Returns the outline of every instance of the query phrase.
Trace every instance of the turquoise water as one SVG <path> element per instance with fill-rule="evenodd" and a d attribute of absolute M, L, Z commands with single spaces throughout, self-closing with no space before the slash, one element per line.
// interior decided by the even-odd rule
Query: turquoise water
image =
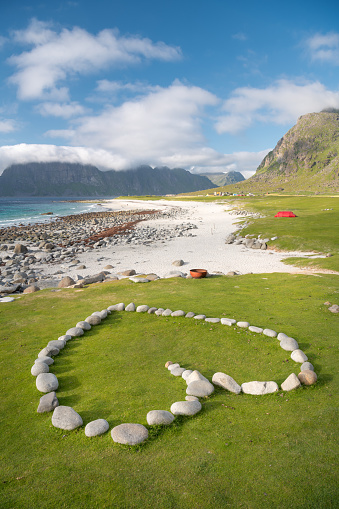
<path fill-rule="evenodd" d="M 87 212 L 95 212 L 105 210 L 101 205 L 94 201 L 90 203 L 76 203 L 65 200 L 72 200 L 72 198 L 55 198 L 51 197 L 45 198 L 0 198 L 0 228 L 24 224 L 48 222 L 59 216 L 62 216 Z M 40 215 L 47 212 L 53 212 L 53 215 Z M 87 199 L 77 197 L 76 200 Z M 94 198 L 86 198 L 92 200 Z"/>

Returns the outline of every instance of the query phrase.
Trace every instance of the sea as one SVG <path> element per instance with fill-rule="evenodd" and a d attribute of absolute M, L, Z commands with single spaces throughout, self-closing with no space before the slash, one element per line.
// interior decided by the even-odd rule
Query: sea
<path fill-rule="evenodd" d="M 0 198 L 0 228 L 4 228 L 14 226 L 49 222 L 55 220 L 57 217 L 88 212 L 95 212 L 105 210 L 99 201 L 106 197 L 95 198 L 91 197 L 77 197 L 72 198 L 48 197 L 17 198 L 13 197 Z M 115 198 L 110 196 L 105 198 L 110 199 Z M 44 214 L 52 212 L 52 214 L 46 215 Z"/>

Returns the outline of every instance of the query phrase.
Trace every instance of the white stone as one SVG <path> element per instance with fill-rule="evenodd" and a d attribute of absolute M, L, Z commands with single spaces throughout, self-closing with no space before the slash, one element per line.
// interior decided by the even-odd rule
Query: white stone
<path fill-rule="evenodd" d="M 67 332 L 66 330 L 66 335 L 69 335 L 73 337 L 78 337 L 83 335 L 84 334 L 84 330 L 82 328 L 78 327 L 72 327 L 74 328 L 70 328 Z"/>
<path fill-rule="evenodd" d="M 182 310 L 177 310 L 171 313 L 172 318 L 173 317 L 178 317 L 185 316 L 185 312 Z"/>
<path fill-rule="evenodd" d="M 277 337 L 277 332 L 271 329 L 264 329 L 263 332 L 263 334 L 269 337 L 273 338 Z"/>
<path fill-rule="evenodd" d="M 123 311 L 125 308 L 125 304 L 123 303 L 117 303 L 119 304 L 112 305 L 107 308 L 110 311 Z"/>
<path fill-rule="evenodd" d="M 241 392 L 241 388 L 239 384 L 237 384 L 233 378 L 226 374 L 221 372 L 218 372 L 214 374 L 212 378 L 212 382 L 216 385 L 221 387 L 233 393 L 238 394 Z"/>
<path fill-rule="evenodd" d="M 301 371 L 309 370 L 314 371 L 314 366 L 309 362 L 305 362 L 301 365 L 300 370 Z"/>
<path fill-rule="evenodd" d="M 288 376 L 288 377 L 281 385 L 281 389 L 285 391 L 288 391 L 293 390 L 301 386 L 300 380 L 298 378 L 295 374 L 296 373 L 293 373 Z"/>
<path fill-rule="evenodd" d="M 168 425 L 172 423 L 174 419 L 174 415 L 170 412 L 163 410 L 153 410 L 148 412 L 146 417 L 148 425 Z"/>
<path fill-rule="evenodd" d="M 252 332 L 258 333 L 262 333 L 263 331 L 263 329 L 259 327 L 253 326 L 249 326 L 249 330 Z"/>
<path fill-rule="evenodd" d="M 59 337 L 58 336 L 58 340 L 62 340 L 67 342 L 68 341 L 72 339 L 72 336 L 68 335 L 63 335 Z"/>
<path fill-rule="evenodd" d="M 42 373 L 48 373 L 49 371 L 49 367 L 46 363 L 40 362 L 38 362 L 33 365 L 31 369 L 31 373 L 33 376 L 37 376 Z"/>
<path fill-rule="evenodd" d="M 170 370 L 171 374 L 175 376 L 182 376 L 182 375 L 185 370 L 185 368 L 177 367 L 177 368 Z"/>
<path fill-rule="evenodd" d="M 248 328 L 250 326 L 249 322 L 244 321 L 240 321 L 235 324 L 239 327 L 244 328 Z"/>
<path fill-rule="evenodd" d="M 245 394 L 258 395 L 263 395 L 275 392 L 279 389 L 277 384 L 273 381 L 264 382 L 258 381 L 252 381 L 250 382 L 244 383 L 241 385 L 241 389 Z"/>
<path fill-rule="evenodd" d="M 190 416 L 194 415 L 200 411 L 202 407 L 200 402 L 198 400 L 194 400 L 192 401 L 182 401 L 176 402 L 171 405 L 171 413 L 174 415 L 185 415 Z"/>
<path fill-rule="evenodd" d="M 109 429 L 109 425 L 107 421 L 104 419 L 98 419 L 93 421 L 92 421 L 86 425 L 85 430 L 85 435 L 88 437 L 96 436 L 100 435 L 104 433 Z"/>
<path fill-rule="evenodd" d="M 150 309 L 148 305 L 140 305 L 136 308 L 136 312 L 141 313 L 147 312 Z"/>
<path fill-rule="evenodd" d="M 140 424 L 130 423 L 125 423 L 117 426 L 113 428 L 111 432 L 111 436 L 114 442 L 122 444 L 131 445 L 136 445 L 145 441 L 148 437 L 148 431 L 145 427 Z"/>
<path fill-rule="evenodd" d="M 61 429 L 70 431 L 78 427 L 83 425 L 83 421 L 80 415 L 72 408 L 68 406 L 64 406 L 60 405 L 62 406 L 57 406 L 54 410 L 52 417 L 52 422 L 53 426 Z"/>
<path fill-rule="evenodd" d="M 214 392 L 214 386 L 208 381 L 200 380 L 196 380 L 189 383 L 186 390 L 186 394 L 189 395 L 199 397 L 203 397 L 208 396 Z"/>
<path fill-rule="evenodd" d="M 50 346 L 51 347 L 46 347 L 39 352 L 38 357 L 44 357 L 48 356 L 49 357 L 53 356 L 58 355 L 60 350 L 58 348 Z"/>
<path fill-rule="evenodd" d="M 220 322 L 220 318 L 205 318 L 205 321 L 209 323 L 218 323 Z"/>
<path fill-rule="evenodd" d="M 134 312 L 136 308 L 134 303 L 132 302 L 125 307 L 125 311 L 130 312 Z"/>
<path fill-rule="evenodd" d="M 40 373 L 42 374 L 37 375 L 36 382 L 36 386 L 39 391 L 45 393 L 51 392 L 57 390 L 59 385 L 57 377 L 52 373 Z"/>
<path fill-rule="evenodd" d="M 48 365 L 50 365 L 54 363 L 54 359 L 50 358 L 52 357 L 45 356 L 41 356 L 43 357 L 39 357 L 35 360 L 35 364 L 40 363 L 44 363 Z"/>
<path fill-rule="evenodd" d="M 292 351 L 291 356 L 292 360 L 296 361 L 294 362 L 302 363 L 308 360 L 308 358 L 306 354 L 301 350 L 299 349 L 295 349 L 297 350 Z"/>
<path fill-rule="evenodd" d="M 289 336 L 284 333 L 279 333 L 277 337 L 278 340 L 281 341 L 284 339 L 288 338 Z"/>
<path fill-rule="evenodd" d="M 180 368 L 180 365 L 177 363 L 173 363 L 175 364 L 170 364 L 167 369 L 170 371 L 174 370 L 172 369 Z"/>
<path fill-rule="evenodd" d="M 188 380 L 187 379 L 193 371 L 191 370 L 186 370 L 181 374 L 183 375 L 181 375 L 184 380 Z"/>
<path fill-rule="evenodd" d="M 62 340 L 50 340 L 47 346 L 50 347 L 50 346 L 58 348 L 60 350 L 64 348 L 66 344 L 66 341 Z"/>
<path fill-rule="evenodd" d="M 221 318 L 221 324 L 231 326 L 235 324 L 236 324 L 236 320 L 235 319 L 225 318 Z"/>
<path fill-rule="evenodd" d="M 76 327 L 82 328 L 84 330 L 89 330 L 91 329 L 91 325 L 87 322 L 85 321 L 81 321 L 76 324 Z"/>
<path fill-rule="evenodd" d="M 84 320 L 92 326 L 99 325 L 101 322 L 101 317 L 99 315 L 93 314 L 95 315 L 90 315 Z"/>
<path fill-rule="evenodd" d="M 208 382 L 210 381 L 199 372 L 200 371 L 194 370 L 186 379 L 186 381 L 187 385 L 194 381 L 199 380 L 208 381 Z"/>
<path fill-rule="evenodd" d="M 193 318 L 197 320 L 205 320 L 206 316 L 207 315 L 201 314 L 197 314 L 199 315 L 195 315 Z"/>
<path fill-rule="evenodd" d="M 282 339 L 280 343 L 281 348 L 282 348 L 286 351 L 293 351 L 297 349 L 298 349 L 298 344 L 296 340 L 292 338 L 288 337 L 283 339 Z"/>
<path fill-rule="evenodd" d="M 171 315 L 172 314 L 172 310 L 168 308 L 166 309 L 162 312 L 162 316 L 167 317 Z"/>

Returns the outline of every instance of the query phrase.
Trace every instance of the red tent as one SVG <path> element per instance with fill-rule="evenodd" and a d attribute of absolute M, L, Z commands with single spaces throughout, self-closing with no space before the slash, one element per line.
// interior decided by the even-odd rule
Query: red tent
<path fill-rule="evenodd" d="M 280 211 L 273 217 L 297 217 L 293 212 L 289 211 Z"/>

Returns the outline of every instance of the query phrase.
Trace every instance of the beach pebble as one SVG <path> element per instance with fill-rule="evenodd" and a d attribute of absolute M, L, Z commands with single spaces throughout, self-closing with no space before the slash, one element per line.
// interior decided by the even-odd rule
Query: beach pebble
<path fill-rule="evenodd" d="M 42 373 L 38 375 L 37 374 L 36 382 L 36 386 L 39 391 L 42 392 L 46 393 L 57 390 L 59 385 L 57 377 L 52 373 Z"/>
<path fill-rule="evenodd" d="M 136 275 L 136 271 L 133 269 L 128 269 L 130 270 L 121 271 L 123 272 L 118 272 L 118 275 L 127 276 L 129 277 L 130 276 Z"/>
<path fill-rule="evenodd" d="M 75 284 L 75 281 L 69 276 L 65 276 L 65 277 L 61 279 L 61 280 L 58 284 L 58 288 L 66 288 L 70 286 Z"/>
<path fill-rule="evenodd" d="M 170 363 L 172 364 L 168 365 L 168 370 L 171 371 L 174 369 L 179 368 L 180 368 L 180 365 L 177 363 Z"/>
<path fill-rule="evenodd" d="M 176 260 L 172 262 L 172 265 L 175 266 L 180 266 L 184 265 L 184 262 L 181 258 L 180 260 Z"/>
<path fill-rule="evenodd" d="M 182 401 L 176 402 L 172 404 L 170 409 L 172 414 L 175 415 L 185 415 L 190 416 L 194 415 L 200 411 L 202 407 L 201 403 L 197 400 L 192 400 L 194 401 Z"/>
<path fill-rule="evenodd" d="M 178 317 L 185 316 L 185 312 L 181 310 L 177 310 L 171 313 L 172 318 L 173 317 Z"/>
<path fill-rule="evenodd" d="M 208 396 L 214 392 L 214 386 L 208 381 L 200 380 L 196 380 L 189 383 L 186 390 L 186 394 L 189 395 L 199 397 L 203 397 Z"/>
<path fill-rule="evenodd" d="M 55 408 L 52 417 L 52 422 L 53 426 L 65 430 L 72 430 L 78 427 L 83 425 L 83 421 L 81 417 L 72 407 L 59 405 Z"/>
<path fill-rule="evenodd" d="M 33 376 L 37 376 L 42 373 L 48 373 L 49 371 L 49 367 L 46 363 L 40 362 L 38 362 L 33 365 L 31 369 L 31 373 Z"/>
<path fill-rule="evenodd" d="M 54 359 L 50 358 L 52 357 L 45 356 L 41 356 L 43 357 L 39 357 L 35 360 L 35 364 L 40 363 L 44 363 L 48 365 L 48 366 L 54 363 Z"/>
<path fill-rule="evenodd" d="M 125 423 L 117 426 L 113 428 L 111 432 L 111 436 L 114 442 L 122 444 L 131 445 L 136 445 L 145 441 L 148 437 L 148 430 L 144 426 L 140 424 L 129 423 Z"/>
<path fill-rule="evenodd" d="M 288 376 L 288 377 L 281 385 L 281 389 L 284 391 L 288 391 L 293 390 L 299 387 L 300 387 L 301 384 L 299 379 L 295 373 L 293 373 Z"/>
<path fill-rule="evenodd" d="M 186 378 L 186 382 L 188 386 L 191 382 L 198 380 L 200 380 L 209 382 L 209 380 L 205 377 L 199 372 L 199 371 L 195 370 Z"/>
<path fill-rule="evenodd" d="M 72 337 L 79 337 L 83 335 L 84 334 L 84 330 L 82 328 L 78 327 L 72 327 L 66 331 L 66 335 L 70 335 Z"/>
<path fill-rule="evenodd" d="M 195 315 L 196 314 L 192 312 L 188 312 L 187 314 L 186 312 L 185 318 L 193 318 Z"/>
<path fill-rule="evenodd" d="M 100 317 L 101 319 L 102 320 L 106 318 L 108 314 L 108 312 L 106 308 L 105 310 L 97 311 L 93 312 L 92 315 L 94 315 L 95 317 L 95 315 Z"/>
<path fill-rule="evenodd" d="M 301 371 L 309 370 L 314 371 L 314 369 L 313 365 L 309 362 L 305 362 L 301 365 L 300 370 Z"/>
<path fill-rule="evenodd" d="M 47 346 L 49 347 L 50 346 L 58 348 L 60 350 L 64 348 L 66 344 L 66 341 L 62 340 L 52 340 L 50 341 L 49 341 Z"/>
<path fill-rule="evenodd" d="M 171 370 L 170 371 L 172 375 L 177 376 L 182 376 L 182 375 L 185 370 L 185 368 L 184 368 L 179 367 L 175 368 Z"/>
<path fill-rule="evenodd" d="M 89 323 L 91 326 L 98 325 L 102 322 L 101 317 L 98 315 L 90 315 L 92 316 L 88 316 L 85 320 L 85 322 Z"/>
<path fill-rule="evenodd" d="M 205 321 L 209 323 L 218 323 L 220 322 L 220 318 L 205 318 Z"/>
<path fill-rule="evenodd" d="M 171 315 L 172 314 L 172 310 L 168 308 L 166 309 L 162 312 L 162 316 L 167 317 Z"/>
<path fill-rule="evenodd" d="M 236 320 L 235 319 L 225 318 L 221 318 L 221 324 L 231 326 L 235 324 L 236 324 Z"/>
<path fill-rule="evenodd" d="M 289 336 L 284 333 L 279 333 L 277 337 L 278 340 L 281 341 L 284 339 L 288 338 Z"/>
<path fill-rule="evenodd" d="M 63 335 L 59 337 L 58 336 L 58 340 L 62 340 L 67 342 L 68 341 L 72 339 L 72 336 L 68 335 Z"/>
<path fill-rule="evenodd" d="M 91 437 L 100 435 L 108 431 L 109 427 L 109 426 L 108 422 L 104 419 L 98 419 L 93 421 L 92 421 L 86 425 L 85 430 L 85 434 L 87 437 Z"/>
<path fill-rule="evenodd" d="M 147 312 L 149 313 L 147 314 L 154 314 L 157 310 L 159 308 L 154 307 L 150 307 Z"/>
<path fill-rule="evenodd" d="M 292 360 L 296 361 L 294 362 L 302 363 L 308 360 L 308 358 L 307 356 L 302 350 L 298 349 L 293 351 L 292 350 L 291 356 Z"/>
<path fill-rule="evenodd" d="M 148 425 L 168 425 L 172 423 L 174 419 L 174 415 L 171 412 L 163 410 L 153 410 L 148 412 L 146 417 Z"/>
<path fill-rule="evenodd" d="M 212 378 L 212 382 L 216 385 L 221 387 L 233 393 L 238 394 L 242 391 L 240 386 L 233 378 L 226 374 L 221 372 L 218 372 L 214 374 Z"/>
<path fill-rule="evenodd" d="M 164 311 L 164 308 L 158 308 L 154 313 L 155 315 L 160 316 L 161 316 Z"/>
<path fill-rule="evenodd" d="M 40 291 L 40 289 L 37 285 L 33 284 L 24 289 L 23 293 L 26 294 L 34 293 L 38 291 Z"/>
<path fill-rule="evenodd" d="M 258 395 L 263 395 L 275 392 L 279 389 L 277 384 L 273 381 L 264 382 L 256 381 L 252 381 L 250 382 L 244 383 L 241 385 L 241 389 L 245 394 Z"/>
<path fill-rule="evenodd" d="M 86 331 L 91 329 L 91 325 L 87 322 L 85 321 L 81 321 L 76 324 L 77 329 L 78 328 L 81 328 Z"/>
<path fill-rule="evenodd" d="M 243 328 L 248 328 L 250 326 L 249 322 L 244 321 L 240 321 L 236 323 L 237 326 Z"/>
<path fill-rule="evenodd" d="M 51 392 L 46 394 L 41 397 L 40 400 L 37 411 L 38 413 L 42 413 L 49 412 L 55 409 L 59 404 L 58 400 L 54 391 Z"/>
<path fill-rule="evenodd" d="M 263 331 L 263 329 L 259 327 L 253 326 L 249 326 L 249 330 L 252 332 L 258 333 L 262 333 Z"/>
<path fill-rule="evenodd" d="M 123 303 L 117 303 L 119 304 L 112 305 L 107 308 L 110 311 L 123 311 L 125 308 L 125 304 Z"/>
<path fill-rule="evenodd" d="M 263 334 L 269 337 L 273 338 L 277 337 L 277 332 L 271 329 L 264 329 L 263 332 Z"/>
<path fill-rule="evenodd" d="M 148 305 L 140 305 L 136 308 L 136 312 L 141 313 L 148 312 L 149 308 L 150 309 Z"/>
<path fill-rule="evenodd" d="M 299 379 L 302 384 L 305 385 L 309 386 L 313 384 L 317 381 L 317 376 L 315 372 L 311 370 L 304 370 L 299 373 L 298 376 Z"/>
<path fill-rule="evenodd" d="M 288 337 L 283 339 L 282 339 L 280 343 L 281 348 L 282 348 L 287 351 L 291 351 L 291 352 L 298 349 L 298 344 L 296 340 L 292 338 Z"/>
<path fill-rule="evenodd" d="M 206 316 L 207 315 L 201 314 L 197 314 L 199 315 L 195 315 L 194 318 L 194 319 L 199 320 L 205 320 Z"/>
<path fill-rule="evenodd" d="M 136 307 L 134 303 L 132 302 L 125 307 L 125 311 L 130 312 L 134 312 L 136 309 Z"/>

